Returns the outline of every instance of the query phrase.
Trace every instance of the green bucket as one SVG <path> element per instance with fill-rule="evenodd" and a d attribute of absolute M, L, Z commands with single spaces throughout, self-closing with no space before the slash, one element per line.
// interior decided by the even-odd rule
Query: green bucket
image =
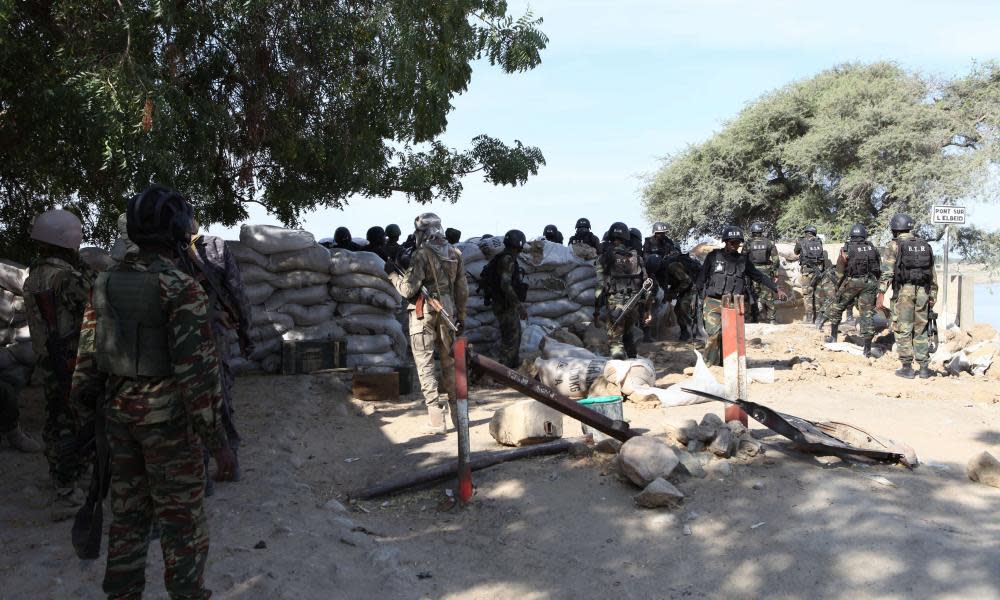
<path fill-rule="evenodd" d="M 584 406 L 613 420 L 623 420 L 623 400 L 622 396 L 605 396 L 601 397 L 591 397 L 582 399 L 577 401 L 580 405 Z M 595 443 L 611 438 L 605 434 L 590 427 L 585 424 L 581 424 L 582 431 L 583 435 L 592 434 Z"/>

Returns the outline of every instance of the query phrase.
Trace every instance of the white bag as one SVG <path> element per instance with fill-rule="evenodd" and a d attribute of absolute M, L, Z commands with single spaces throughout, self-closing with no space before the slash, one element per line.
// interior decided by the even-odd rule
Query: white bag
<path fill-rule="evenodd" d="M 554 389 L 561 394 L 572 399 L 577 399 L 585 397 L 593 382 L 599 377 L 603 375 L 607 359 L 601 358 L 587 359 L 583 358 L 561 359 L 547 359 L 539 358 L 534 361 L 539 380 L 545 385 Z"/>
<path fill-rule="evenodd" d="M 402 325 L 392 316 L 360 315 L 343 316 L 336 321 L 348 334 L 386 334 L 392 337 L 396 351 L 405 354 L 408 346 L 407 336 L 403 332 Z"/>
<path fill-rule="evenodd" d="M 308 326 L 315 326 L 332 320 L 335 307 L 334 303 L 327 303 L 308 306 L 304 306 L 295 304 L 285 304 L 280 310 L 293 318 L 295 325 L 299 327 Z"/>
<path fill-rule="evenodd" d="M 26 267 L 18 263 L 4 259 L 0 259 L 0 288 L 5 289 L 19 296 L 23 295 L 23 285 L 24 281 L 27 277 L 28 272 Z"/>
<path fill-rule="evenodd" d="M 539 325 L 547 334 L 561 327 L 557 321 L 544 317 L 532 316 L 526 321 L 530 324 Z"/>
<path fill-rule="evenodd" d="M 539 270 L 559 270 L 567 272 L 580 263 L 569 248 L 560 244 L 541 239 L 537 239 L 529 242 L 519 258 Z"/>
<path fill-rule="evenodd" d="M 392 340 L 389 335 L 381 334 L 373 335 L 347 335 L 345 338 L 345 350 L 347 355 L 358 354 L 382 354 L 392 351 Z"/>
<path fill-rule="evenodd" d="M 488 260 L 492 258 L 504 250 L 504 246 L 503 241 L 503 237 L 494 236 L 486 239 L 479 238 L 478 246 L 484 258 Z"/>
<path fill-rule="evenodd" d="M 332 248 L 330 252 L 330 258 L 328 268 L 329 272 L 334 276 L 364 273 L 375 277 L 382 278 L 386 277 L 385 270 L 385 263 L 378 255 L 371 252 L 354 252 L 340 248 Z"/>
<path fill-rule="evenodd" d="M 461 242 L 453 246 L 461 252 L 463 260 L 467 265 L 474 262 L 481 262 L 485 265 L 485 257 L 480 249 L 475 243 L 467 242 Z M 477 270 L 474 274 L 477 278 L 479 274 Z"/>
<path fill-rule="evenodd" d="M 317 244 L 304 249 L 278 253 L 269 256 L 267 268 L 274 272 L 295 271 L 300 270 L 321 273 L 329 273 L 330 252 L 321 245 Z"/>
<path fill-rule="evenodd" d="M 584 348 L 560 342 L 548 337 L 543 337 L 538 346 L 542 353 L 542 358 L 547 360 L 552 359 L 583 359 L 592 360 L 598 358 L 596 354 Z"/>
<path fill-rule="evenodd" d="M 276 291 L 264 304 L 265 309 L 271 311 L 278 310 L 283 312 L 283 306 L 291 304 L 309 306 L 331 302 L 326 285 L 317 285 L 304 288 L 296 289 L 286 289 Z"/>
<path fill-rule="evenodd" d="M 522 358 L 527 358 L 531 355 L 535 355 L 539 353 L 541 345 L 547 332 L 544 328 L 536 324 L 530 324 L 524 325 L 522 321 L 522 332 L 519 352 Z"/>
<path fill-rule="evenodd" d="M 331 278 L 328 273 L 303 270 L 295 270 L 281 273 L 273 279 L 270 284 L 277 288 L 286 289 L 297 289 L 311 286 L 328 284 Z"/>
<path fill-rule="evenodd" d="M 241 268 L 245 265 L 250 264 L 263 268 L 267 268 L 268 262 L 267 257 L 253 249 L 237 241 L 226 240 L 225 244 L 227 248 Z"/>
<path fill-rule="evenodd" d="M 397 301 L 401 301 L 401 297 L 396 289 L 385 276 L 379 277 L 368 274 L 360 273 L 355 273 L 346 275 L 336 275 L 331 278 L 331 286 L 343 288 L 360 288 L 364 287 L 371 288 L 382 291 Z"/>
<path fill-rule="evenodd" d="M 289 330 L 282 335 L 283 341 L 319 341 L 341 339 L 346 339 L 346 332 L 336 323 L 332 321 L 328 321 L 317 325 L 311 326 L 296 327 Z"/>
<path fill-rule="evenodd" d="M 248 337 L 255 343 L 281 337 L 286 330 L 283 325 L 277 324 L 266 324 L 268 325 L 263 325 L 251 327 L 248 331 Z"/>
<path fill-rule="evenodd" d="M 641 395 L 656 395 L 664 408 L 691 405 L 710 401 L 706 398 L 683 391 L 682 388 L 694 389 L 725 397 L 726 395 L 725 386 L 717 381 L 706 365 L 701 354 L 695 349 L 696 363 L 692 377 L 688 380 L 672 385 L 665 390 L 646 386 L 635 386 L 635 393 Z"/>
<path fill-rule="evenodd" d="M 254 350 L 250 355 L 249 360 L 256 361 L 260 361 L 269 355 L 276 353 L 280 353 L 281 349 L 282 341 L 281 337 L 276 337 L 265 340 L 263 340 L 254 344 Z"/>
<path fill-rule="evenodd" d="M 561 327 L 569 329 L 580 324 L 593 321 L 593 307 L 581 308 L 574 312 L 563 315 L 555 319 Z"/>
<path fill-rule="evenodd" d="M 653 386 L 655 382 L 655 368 L 650 360 L 642 358 L 623 360 L 611 360 L 607 363 L 604 374 L 607 380 L 619 386 L 625 395 L 631 395 L 635 386 Z"/>
<path fill-rule="evenodd" d="M 269 255 L 305 249 L 316 245 L 316 240 L 311 233 L 301 230 L 288 229 L 276 226 L 266 225 L 242 225 L 240 233 L 240 243 L 264 255 Z"/>
<path fill-rule="evenodd" d="M 499 329 L 493 326 L 487 326 L 482 326 L 472 331 L 467 331 L 465 334 L 466 339 L 471 343 L 486 344 L 491 344 L 500 340 L 500 336 Z"/>
<path fill-rule="evenodd" d="M 245 286 L 246 285 L 257 283 L 269 283 L 275 279 L 276 275 L 259 266 L 252 264 L 245 264 L 240 267 L 241 278 Z"/>

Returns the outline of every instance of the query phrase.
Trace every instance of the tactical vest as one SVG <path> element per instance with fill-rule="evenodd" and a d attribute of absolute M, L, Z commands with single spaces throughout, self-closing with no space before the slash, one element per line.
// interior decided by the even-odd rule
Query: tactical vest
<path fill-rule="evenodd" d="M 910 239 L 896 239 L 899 253 L 895 275 L 896 281 L 901 284 L 929 285 L 933 274 L 933 254 L 930 245 L 925 241 L 919 238 Z"/>
<path fill-rule="evenodd" d="M 767 265 L 769 262 L 768 257 L 770 245 L 767 240 L 755 238 L 749 241 L 747 245 L 748 253 L 751 262 L 755 265 Z"/>
<path fill-rule="evenodd" d="M 847 243 L 846 247 L 847 253 L 847 260 L 846 275 L 851 278 L 861 278 L 869 276 L 877 276 L 880 272 L 880 256 L 878 251 L 869 241 L 853 241 Z"/>
<path fill-rule="evenodd" d="M 709 297 L 720 298 L 725 294 L 742 295 L 745 287 L 746 260 L 742 254 L 719 252 L 714 255 L 714 264 L 707 284 L 705 288 L 705 295 Z"/>
<path fill-rule="evenodd" d="M 802 265 L 811 267 L 822 265 L 823 261 L 823 245 L 821 240 L 817 237 L 808 237 L 800 240 L 801 254 L 801 261 Z"/>
<path fill-rule="evenodd" d="M 608 249 L 608 269 L 607 273 L 610 280 L 607 292 L 614 294 L 633 294 L 641 288 L 643 283 L 642 270 L 638 252 L 633 249 L 624 250 Z"/>
<path fill-rule="evenodd" d="M 147 272 L 118 270 L 100 274 L 93 289 L 93 306 L 97 315 L 96 342 L 97 367 L 102 372 L 128 378 L 147 377 L 171 377 L 174 373 L 168 334 L 168 319 L 161 305 L 159 273 L 172 267 L 157 261 Z"/>

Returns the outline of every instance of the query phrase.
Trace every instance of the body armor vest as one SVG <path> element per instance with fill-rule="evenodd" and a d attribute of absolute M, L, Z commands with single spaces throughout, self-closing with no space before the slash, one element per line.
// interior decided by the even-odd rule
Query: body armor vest
<path fill-rule="evenodd" d="M 97 315 L 96 342 L 96 357 L 98 369 L 102 372 L 128 378 L 147 377 L 171 377 L 174 373 L 169 341 L 167 316 L 161 306 L 159 274 L 171 267 L 155 262 L 148 271 L 111 271 L 100 274 L 93 289 L 93 306 Z"/>
<path fill-rule="evenodd" d="M 919 238 L 911 238 L 913 239 L 897 240 L 899 254 L 896 271 L 896 280 L 901 284 L 930 285 L 933 267 L 933 255 L 930 245 L 925 241 Z"/>
<path fill-rule="evenodd" d="M 860 278 L 868 276 L 877 276 L 880 271 L 880 259 L 879 252 L 868 240 L 857 242 L 853 241 L 847 243 L 847 264 L 846 273 L 849 278 Z"/>
<path fill-rule="evenodd" d="M 754 265 L 766 265 L 769 263 L 768 256 L 769 244 L 766 239 L 751 239 L 747 245 L 749 258 Z"/>
<path fill-rule="evenodd" d="M 742 254 L 720 252 L 715 255 L 711 274 L 705 289 L 705 295 L 714 298 L 720 298 L 726 294 L 738 295 L 743 293 L 745 286 L 746 261 Z"/>
<path fill-rule="evenodd" d="M 817 266 L 823 264 L 823 245 L 821 240 L 817 237 L 807 237 L 800 241 L 801 251 L 801 263 L 806 266 Z"/>
<path fill-rule="evenodd" d="M 609 293 L 624 293 L 631 294 L 636 292 L 642 287 L 643 279 L 641 266 L 637 250 L 609 250 L 610 257 L 609 274 L 610 278 Z"/>

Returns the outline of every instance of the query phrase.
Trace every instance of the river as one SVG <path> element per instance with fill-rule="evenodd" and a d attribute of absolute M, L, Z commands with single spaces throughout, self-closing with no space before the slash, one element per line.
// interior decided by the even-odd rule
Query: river
<path fill-rule="evenodd" d="M 974 286 L 974 311 L 975 321 L 979 323 L 987 323 L 1000 331 L 1000 283 L 982 283 Z"/>

